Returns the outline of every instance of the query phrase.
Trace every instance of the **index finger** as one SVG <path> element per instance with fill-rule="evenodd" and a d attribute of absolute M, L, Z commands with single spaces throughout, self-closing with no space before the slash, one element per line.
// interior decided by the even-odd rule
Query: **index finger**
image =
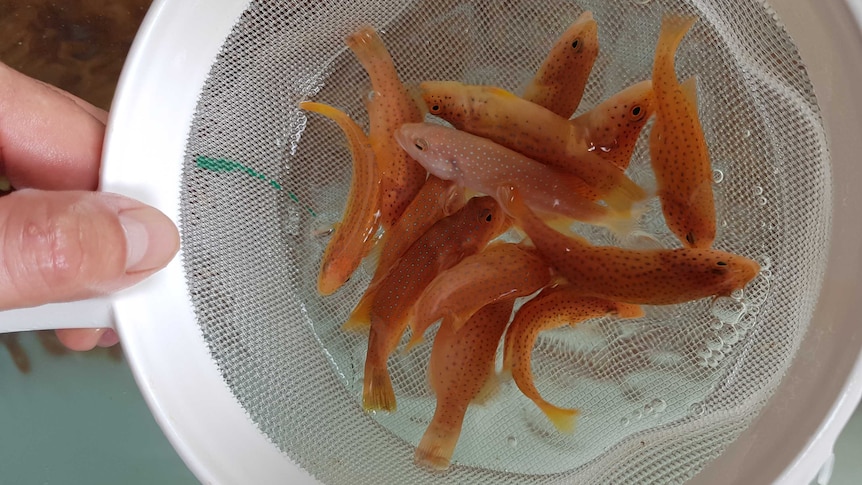
<path fill-rule="evenodd" d="M 105 112 L 70 94 L 28 77 L 0 63 L 0 172 L 6 176 L 15 188 L 34 188 L 46 190 L 95 190 L 98 186 L 102 147 L 105 131 Z"/>

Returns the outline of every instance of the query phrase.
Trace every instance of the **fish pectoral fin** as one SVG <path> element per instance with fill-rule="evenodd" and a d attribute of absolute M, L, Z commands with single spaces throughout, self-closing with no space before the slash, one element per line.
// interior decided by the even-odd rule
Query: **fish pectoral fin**
<path fill-rule="evenodd" d="M 697 96 L 697 76 L 691 76 L 683 82 L 680 86 L 681 89 L 686 98 L 692 105 L 697 106 L 698 101 Z"/>
<path fill-rule="evenodd" d="M 495 371 L 493 363 L 492 363 L 489 375 L 483 386 L 472 400 L 471 402 L 475 404 L 482 405 L 486 404 L 496 396 L 500 389 L 500 379 Z"/>

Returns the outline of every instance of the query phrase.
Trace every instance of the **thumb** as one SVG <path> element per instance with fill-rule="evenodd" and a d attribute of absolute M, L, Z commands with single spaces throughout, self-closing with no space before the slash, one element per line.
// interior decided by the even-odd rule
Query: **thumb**
<path fill-rule="evenodd" d="M 179 232 L 170 219 L 155 209 L 133 200 L 115 194 L 80 191 L 58 192 L 27 189 L 11 193 L 0 200 L 0 310 L 89 298 L 119 290 L 137 283 L 166 265 L 179 250 Z"/>

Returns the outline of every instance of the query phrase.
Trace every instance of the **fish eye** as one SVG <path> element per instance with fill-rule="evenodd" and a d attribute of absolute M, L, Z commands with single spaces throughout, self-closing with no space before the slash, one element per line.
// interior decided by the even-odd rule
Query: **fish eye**
<path fill-rule="evenodd" d="M 439 104 L 435 104 L 431 106 L 430 110 L 432 114 L 436 114 L 440 112 L 441 111 L 441 107 Z"/>
<path fill-rule="evenodd" d="M 483 210 L 479 217 L 480 221 L 483 220 L 487 222 L 492 222 L 493 220 L 493 215 L 490 209 L 487 209 Z"/>
<path fill-rule="evenodd" d="M 686 234 L 685 238 L 686 240 L 689 244 L 694 245 L 695 243 L 695 238 L 693 233 L 691 232 L 690 232 Z"/>
<path fill-rule="evenodd" d="M 643 115 L 645 114 L 645 110 L 639 105 L 635 105 L 630 111 L 630 113 L 632 117 L 635 121 L 642 119 Z"/>
<path fill-rule="evenodd" d="M 414 145 L 418 150 L 423 151 L 427 149 L 428 148 L 428 144 L 427 143 L 424 139 L 419 138 L 414 141 Z"/>
<path fill-rule="evenodd" d="M 579 50 L 581 43 L 580 39 L 575 39 L 572 43 L 571 45 L 572 47 L 575 51 Z"/>
<path fill-rule="evenodd" d="M 728 264 L 727 262 L 723 261 L 718 261 L 716 264 L 719 266 L 727 266 Z"/>

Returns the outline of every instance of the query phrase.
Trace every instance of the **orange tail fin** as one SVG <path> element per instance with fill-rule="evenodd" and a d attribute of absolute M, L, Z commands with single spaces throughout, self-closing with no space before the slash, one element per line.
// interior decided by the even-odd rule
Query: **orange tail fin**
<path fill-rule="evenodd" d="M 396 400 L 389 373 L 385 365 L 381 366 L 371 366 L 366 368 L 366 373 L 364 377 L 363 394 L 363 408 L 367 411 L 385 411 L 394 412 L 396 409 Z"/>

